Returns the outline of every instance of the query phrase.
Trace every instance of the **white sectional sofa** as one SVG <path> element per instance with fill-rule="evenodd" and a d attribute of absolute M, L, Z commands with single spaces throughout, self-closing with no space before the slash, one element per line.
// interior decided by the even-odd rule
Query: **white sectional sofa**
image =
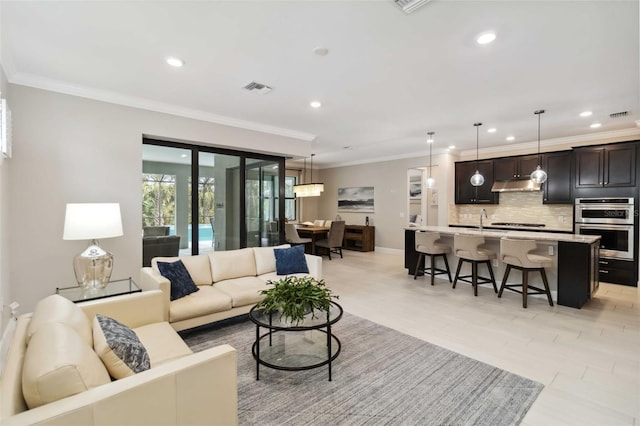
<path fill-rule="evenodd" d="M 282 279 L 283 275 L 277 275 L 274 249 L 289 248 L 289 244 L 275 247 L 264 247 L 212 252 L 207 254 L 193 256 L 152 258 L 152 266 L 141 268 L 140 287 L 144 290 L 160 289 L 164 294 L 164 305 L 165 319 L 178 331 L 187 329 L 247 313 L 263 297 L 259 292 L 268 288 L 267 281 Z M 174 262 L 179 259 L 182 261 L 199 290 L 177 300 L 170 301 L 170 281 L 161 275 L 156 262 Z M 293 275 L 309 275 L 319 280 L 322 278 L 322 257 L 304 254 L 309 271 L 308 274 L 290 274 Z"/>
<path fill-rule="evenodd" d="M 50 296 L 39 303 L 34 312 L 18 318 L 0 383 L 0 424 L 5 425 L 174 425 L 237 424 L 237 353 L 230 345 L 223 345 L 194 354 L 170 325 L 165 321 L 164 296 L 161 291 L 150 291 L 75 304 L 57 295 Z M 86 323 L 93 323 L 96 314 L 105 315 L 118 321 L 133 330 L 148 352 L 151 368 L 112 382 L 104 360 L 93 350 L 96 334 Z"/>

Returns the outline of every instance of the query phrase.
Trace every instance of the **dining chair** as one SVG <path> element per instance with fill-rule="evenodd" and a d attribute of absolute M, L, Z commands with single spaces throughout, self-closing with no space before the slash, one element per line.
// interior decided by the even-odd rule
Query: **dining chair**
<path fill-rule="evenodd" d="M 316 248 L 321 247 L 325 249 L 327 253 L 330 261 L 332 260 L 331 255 L 332 252 L 338 254 L 343 258 L 342 249 L 343 242 L 345 229 L 345 221 L 332 221 L 328 234 L 327 238 L 316 242 Z"/>
<path fill-rule="evenodd" d="M 314 226 L 324 226 L 324 220 L 314 220 Z"/>
<path fill-rule="evenodd" d="M 299 235 L 295 226 L 295 224 L 291 223 L 285 223 L 285 240 L 289 243 L 296 245 L 297 244 L 305 244 L 313 242 L 311 238 L 301 238 Z"/>

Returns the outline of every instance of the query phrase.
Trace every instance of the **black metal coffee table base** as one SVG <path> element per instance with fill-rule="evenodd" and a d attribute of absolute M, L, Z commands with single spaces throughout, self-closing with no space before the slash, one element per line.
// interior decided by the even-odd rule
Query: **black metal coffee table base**
<path fill-rule="evenodd" d="M 275 369 L 289 371 L 298 371 L 316 368 L 326 365 L 328 366 L 329 381 L 332 381 L 332 361 L 336 359 L 341 350 L 341 342 L 331 331 L 331 326 L 342 317 L 342 308 L 333 301 L 329 312 L 316 312 L 315 316 L 310 314 L 301 322 L 295 325 L 288 324 L 281 319 L 279 313 L 267 314 L 253 308 L 249 313 L 249 317 L 256 325 L 256 333 L 255 340 L 252 346 L 252 354 L 256 362 L 256 380 L 259 380 L 259 373 L 260 365 Z M 261 334 L 261 327 L 267 329 L 267 333 Z"/>

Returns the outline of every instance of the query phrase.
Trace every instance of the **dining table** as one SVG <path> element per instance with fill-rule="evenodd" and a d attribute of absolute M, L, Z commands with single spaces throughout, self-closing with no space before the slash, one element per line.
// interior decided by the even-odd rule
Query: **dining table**
<path fill-rule="evenodd" d="M 303 238 L 311 238 L 311 254 L 316 254 L 316 241 L 320 240 L 327 237 L 330 228 L 322 226 L 307 226 L 301 225 L 297 227 L 298 235 Z"/>

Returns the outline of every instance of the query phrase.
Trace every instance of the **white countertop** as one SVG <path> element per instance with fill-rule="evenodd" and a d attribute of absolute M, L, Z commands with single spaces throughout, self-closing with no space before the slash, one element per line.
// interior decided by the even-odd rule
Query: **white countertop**
<path fill-rule="evenodd" d="M 551 241 L 556 242 L 561 241 L 566 242 L 585 243 L 590 244 L 599 240 L 601 236 L 597 236 L 574 234 L 557 233 L 541 232 L 534 232 L 514 230 L 483 229 L 481 232 L 479 229 L 456 227 L 434 226 L 420 226 L 418 227 L 405 227 L 404 230 L 420 230 L 438 232 L 444 235 L 464 234 L 477 235 L 481 235 L 487 238 L 499 238 L 503 237 L 529 239 L 540 241 Z"/>

